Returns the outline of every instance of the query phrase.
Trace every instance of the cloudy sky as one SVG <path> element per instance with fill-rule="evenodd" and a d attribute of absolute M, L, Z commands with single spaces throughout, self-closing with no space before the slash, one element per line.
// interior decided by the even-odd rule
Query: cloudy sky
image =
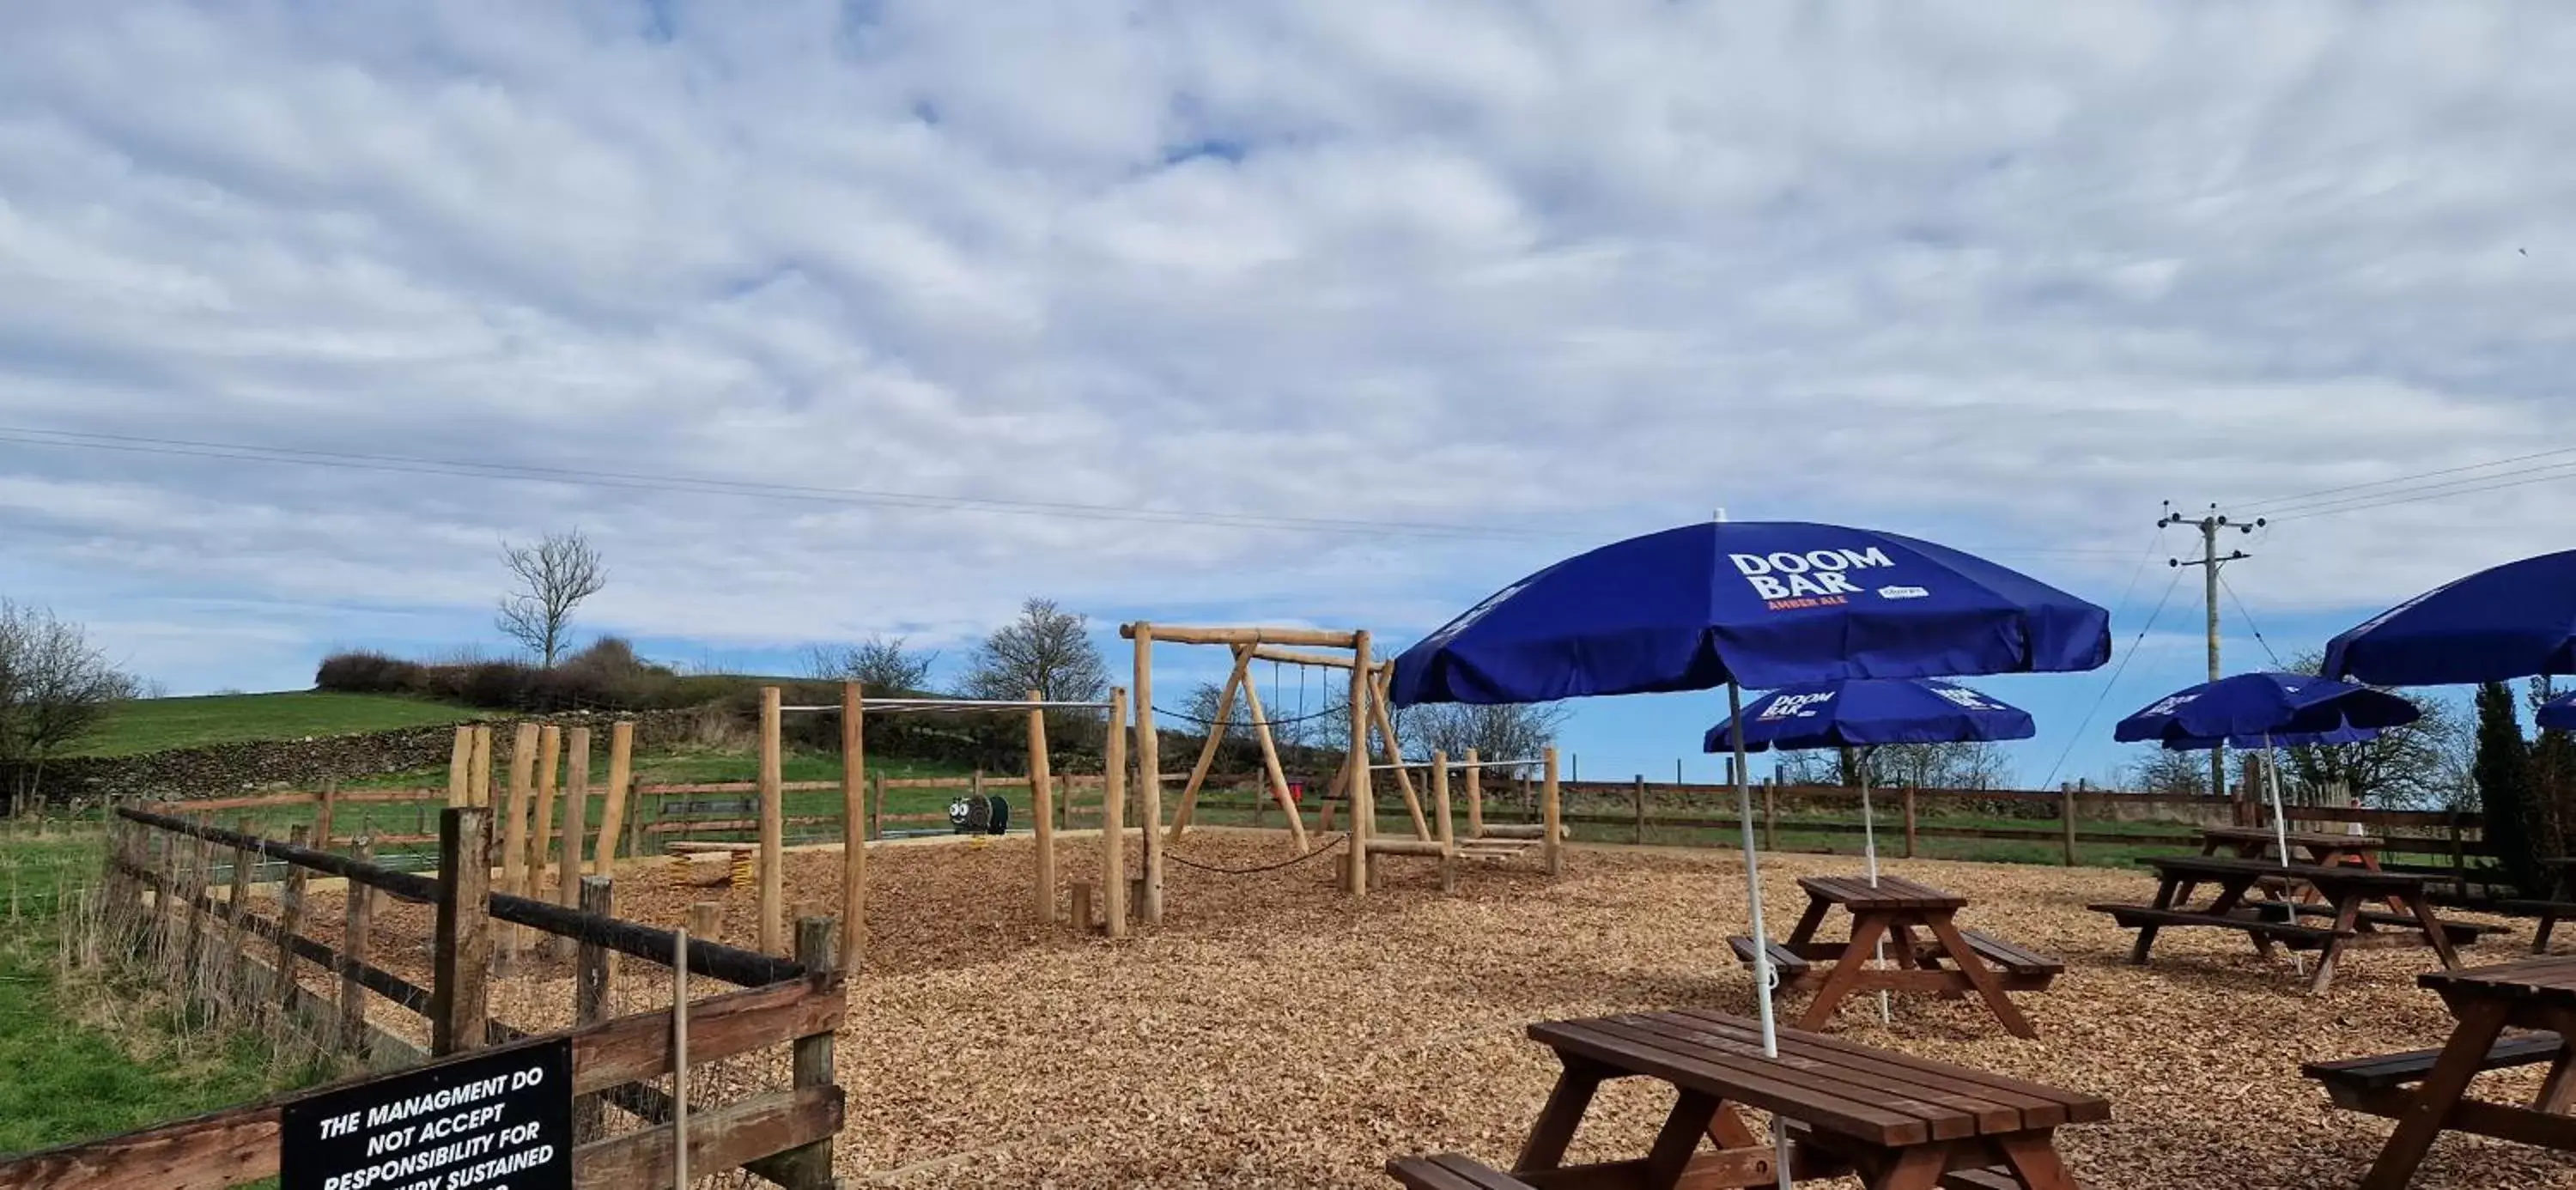
<path fill-rule="evenodd" d="M 900 631 L 956 660 L 1026 595 L 1050 595 L 1094 618 L 1356 624 L 1404 640 L 1521 574 L 1586 545 L 1711 515 L 1868 523 L 1980 550 L 2115 607 L 2124 670 L 1990 684 L 2041 713 L 2042 738 L 2015 753 L 2026 782 L 2110 769 L 2106 722 L 2197 673 L 2198 590 L 2164 565 L 2191 535 L 2154 529 L 2162 500 L 2275 517 L 2229 574 L 2229 657 L 2301 652 L 2365 613 L 2464 570 L 2564 545 L 2576 417 L 2561 392 L 2576 345 L 2576 14 L 2556 5 L 2140 4 L 1338 3 L 207 4 L 39 0 L 10 6 L 0 48 L 0 593 L 85 621 L 119 658 L 179 691 L 300 687 L 329 647 L 492 648 L 499 541 L 580 525 L 615 572 L 585 620 L 683 664 L 783 666 L 808 644 Z M 1701 698 L 1584 705 L 1570 733 L 1588 773 L 1668 772 L 1710 710 Z"/>

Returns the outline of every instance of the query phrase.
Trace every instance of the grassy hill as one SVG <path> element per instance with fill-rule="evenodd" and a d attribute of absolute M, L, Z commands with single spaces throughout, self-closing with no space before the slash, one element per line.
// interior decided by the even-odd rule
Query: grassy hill
<path fill-rule="evenodd" d="M 401 696 L 304 691 L 136 700 L 116 710 L 99 729 L 67 751 L 67 755 L 120 756 L 219 743 L 357 733 L 449 724 L 484 716 L 471 708 Z"/>

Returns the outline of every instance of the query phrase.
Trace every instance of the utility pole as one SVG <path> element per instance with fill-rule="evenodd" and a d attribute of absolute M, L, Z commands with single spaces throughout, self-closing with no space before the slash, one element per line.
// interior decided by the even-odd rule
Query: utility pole
<path fill-rule="evenodd" d="M 2237 549 L 2222 557 L 2217 552 L 2218 535 L 2223 528 L 2234 528 L 2247 535 L 2267 523 L 2262 517 L 2250 522 L 2233 522 L 2212 504 L 2206 514 L 2195 520 L 2173 511 L 2170 500 L 2165 503 L 2165 514 L 2157 522 L 2158 528 L 2187 524 L 2199 529 L 2204 549 L 2199 559 L 2169 558 L 2169 567 L 2198 566 L 2204 569 L 2205 621 L 2208 681 L 2217 681 L 2222 675 L 2221 664 L 2219 596 L 2220 567 L 2227 562 L 2251 558 L 2249 554 Z M 2225 744 L 2223 738 L 2211 750 L 2212 794 L 2224 795 L 2227 788 L 2225 777 Z"/>

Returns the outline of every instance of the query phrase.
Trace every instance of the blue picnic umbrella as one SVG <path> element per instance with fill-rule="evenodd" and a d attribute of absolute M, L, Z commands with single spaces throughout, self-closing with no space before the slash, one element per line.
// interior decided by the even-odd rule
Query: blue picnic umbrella
<path fill-rule="evenodd" d="M 2253 672 L 2206 682 L 2169 694 L 2118 723 L 2114 738 L 2122 742 L 2156 741 L 2169 750 L 2201 750 L 2227 743 L 2242 747 L 2258 746 L 2266 753 L 2266 786 L 2274 814 L 2277 846 L 2285 868 L 2291 861 L 2284 813 L 2271 751 L 2277 744 L 2352 742 L 2419 719 L 2422 713 L 2413 703 L 2388 692 L 2336 680 L 2295 673 Z"/>
<path fill-rule="evenodd" d="M 1847 678 L 1896 678 L 2087 670 L 2102 665 L 2111 654 L 2106 610 L 1994 563 L 1926 540 L 1817 522 L 1714 522 L 1687 525 L 1606 545 L 1540 570 L 1490 596 L 1400 655 L 1394 663 L 1389 698 L 1399 706 L 1438 702 L 1506 704 L 1628 693 L 1728 688 L 1730 720 L 1742 725 L 1741 690 Z M 1753 933 L 1765 935 L 1743 739 L 1733 741 Z M 1776 1054 L 1768 947 L 1756 946 L 1758 998 L 1766 1053 Z"/>
<path fill-rule="evenodd" d="M 2410 599 L 2329 641 L 2322 670 L 2326 676 L 2389 685 L 2438 685 L 2504 681 L 2526 676 L 2576 673 L 2576 551 L 2563 551 L 2520 560 L 2477 572 Z"/>
<path fill-rule="evenodd" d="M 2036 725 L 2027 713 L 1968 687 L 1936 679 L 1853 678 L 1794 685 L 1772 690 L 1704 734 L 1704 752 L 1727 752 L 1739 732 L 1746 752 L 1851 747 L 1864 750 L 1887 744 L 1963 742 L 2030 738 Z M 1879 882 L 1868 771 L 1864 765 L 1858 781 L 1864 820 L 1866 874 L 1872 887 Z M 1888 995 L 1883 990 L 1879 996 L 1882 1022 L 1889 1018 Z M 1880 940 L 1877 957 L 1884 959 L 1884 938 Z"/>
<path fill-rule="evenodd" d="M 2553 699 L 2545 704 L 2537 711 L 2535 718 L 2542 728 L 2561 730 L 2576 730 L 2576 692 Z"/>

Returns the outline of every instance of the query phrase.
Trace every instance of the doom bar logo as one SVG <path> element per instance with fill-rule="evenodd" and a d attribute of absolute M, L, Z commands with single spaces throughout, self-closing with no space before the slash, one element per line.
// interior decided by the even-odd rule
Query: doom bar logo
<path fill-rule="evenodd" d="M 1804 552 L 1779 551 L 1766 554 L 1730 553 L 1730 560 L 1771 610 L 1847 604 L 1851 595 L 1861 594 L 1864 588 L 1849 577 L 1851 571 L 1893 567 L 1893 563 L 1878 546 L 1861 550 L 1823 549 Z"/>

